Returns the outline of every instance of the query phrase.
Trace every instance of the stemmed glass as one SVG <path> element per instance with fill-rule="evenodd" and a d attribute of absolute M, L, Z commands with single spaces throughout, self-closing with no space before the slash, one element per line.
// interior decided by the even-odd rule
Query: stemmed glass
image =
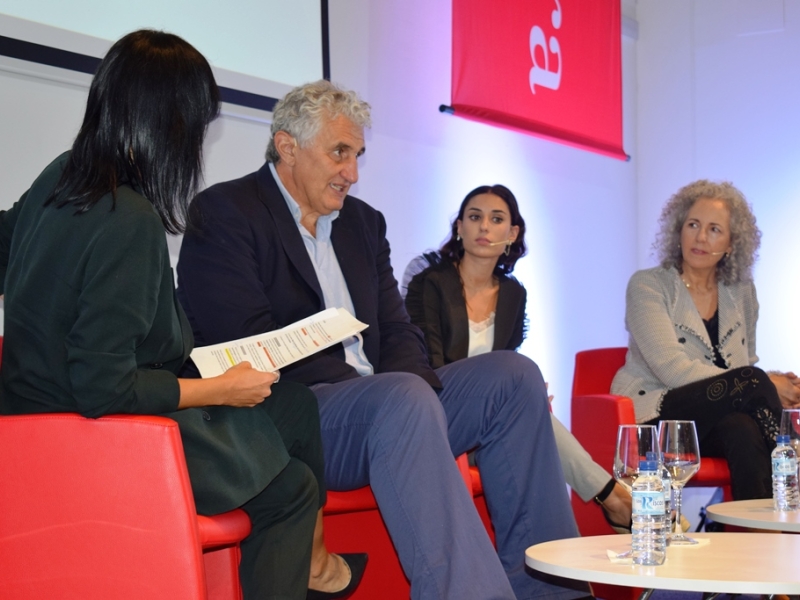
<path fill-rule="evenodd" d="M 800 457 L 800 409 L 783 409 L 779 433 L 781 435 L 788 435 L 790 439 L 790 443 Z"/>
<path fill-rule="evenodd" d="M 645 460 L 648 452 L 658 453 L 658 440 L 656 427 L 652 425 L 620 425 L 618 429 L 617 443 L 615 453 L 613 469 L 614 478 L 631 493 L 633 483 L 639 472 L 639 462 Z M 632 550 L 617 554 L 618 559 L 623 559 L 632 557 Z"/>
<path fill-rule="evenodd" d="M 645 460 L 648 451 L 658 455 L 659 452 L 657 430 L 654 425 L 620 425 L 618 431 L 617 442 L 613 468 L 613 474 L 616 480 L 631 493 L 634 480 L 638 475 L 640 461 Z"/>
<path fill-rule="evenodd" d="M 800 457 L 800 409 L 784 409 L 782 415 L 779 433 L 781 435 L 789 435 L 790 444 L 794 449 L 797 456 Z M 798 462 L 798 476 L 800 476 L 800 459 Z"/>
<path fill-rule="evenodd" d="M 681 520 L 681 496 L 684 485 L 699 469 L 701 463 L 698 440 L 694 421 L 667 420 L 659 422 L 659 441 L 664 464 L 671 476 L 671 484 L 674 491 L 673 505 L 676 512 L 676 520 L 675 531 L 670 537 L 670 544 L 677 545 L 697 544 L 697 541 L 683 534 Z"/>

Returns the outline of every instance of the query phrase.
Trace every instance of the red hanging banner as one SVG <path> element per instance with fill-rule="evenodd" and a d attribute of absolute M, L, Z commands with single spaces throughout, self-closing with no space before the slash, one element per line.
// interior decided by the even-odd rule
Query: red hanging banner
<path fill-rule="evenodd" d="M 627 158 L 622 146 L 622 124 L 620 0 L 507 0 L 491 2 L 486 0 L 453 0 L 452 105 L 455 115 L 524 132 L 622 159 Z"/>

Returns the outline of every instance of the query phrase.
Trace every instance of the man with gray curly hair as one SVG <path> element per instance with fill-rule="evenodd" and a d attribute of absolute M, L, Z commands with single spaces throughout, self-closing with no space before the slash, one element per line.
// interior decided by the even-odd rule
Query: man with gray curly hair
<path fill-rule="evenodd" d="M 335 118 L 341 114 L 362 130 L 371 127 L 370 106 L 365 102 L 360 100 L 355 92 L 343 90 L 327 81 L 323 80 L 295 88 L 286 95 L 274 108 L 271 130 L 272 136 L 268 143 L 266 154 L 266 161 L 276 164 L 280 161 L 280 155 L 275 146 L 275 134 L 282 131 L 290 134 L 302 148 L 308 146 L 323 126 L 324 118 Z"/>
<path fill-rule="evenodd" d="M 551 427 L 546 389 L 538 368 L 528 358 L 511 351 L 491 352 L 431 370 L 421 332 L 410 323 L 392 270 L 383 214 L 347 193 L 358 178 L 358 158 L 365 152 L 364 129 L 370 125 L 369 105 L 352 93 L 323 80 L 296 88 L 276 105 L 266 164 L 256 173 L 208 188 L 193 202 L 193 227 L 184 238 L 178 267 L 179 297 L 192 324 L 198 347 L 280 328 L 329 307 L 343 307 L 369 326 L 362 334 L 282 370 L 282 379 L 308 384 L 318 397 L 328 486 L 342 491 L 370 484 L 411 585 L 412 598 L 449 599 L 575 598 L 589 592 L 585 584 L 547 582 L 525 571 L 524 550 L 541 541 L 577 536 Z M 499 548 L 494 550 L 452 457 L 474 448 Z"/>

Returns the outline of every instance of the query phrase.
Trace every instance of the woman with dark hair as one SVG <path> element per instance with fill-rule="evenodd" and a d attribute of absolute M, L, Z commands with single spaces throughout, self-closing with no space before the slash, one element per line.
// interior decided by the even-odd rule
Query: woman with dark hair
<path fill-rule="evenodd" d="M 411 262 L 403 279 L 407 283 L 406 306 L 413 323 L 423 331 L 432 365 L 436 368 L 467 357 L 495 350 L 517 350 L 526 335 L 526 290 L 511 274 L 518 259 L 526 254 L 525 225 L 514 194 L 504 185 L 477 187 L 465 197 L 451 226 L 451 235 L 438 252 L 427 253 Z M 595 463 L 570 432 L 553 415 L 552 422 L 562 467 L 567 482 L 584 501 L 594 499 L 602 508 L 607 521 L 618 530 L 630 531 L 631 496 L 601 467 Z"/>
<path fill-rule="evenodd" d="M 101 62 L 90 88 L 84 120 L 71 150 L 50 163 L 11 210 L 0 212 L 0 292 L 5 294 L 5 322 L 2 370 L 0 374 L 0 413 L 77 412 L 89 418 L 118 413 L 167 415 L 179 422 L 198 513 L 215 514 L 241 507 L 251 516 L 253 531 L 243 542 L 240 572 L 245 598 L 305 598 L 308 589 L 312 540 L 318 509 L 324 502 L 323 463 L 316 398 L 303 386 L 278 382 L 278 374 L 258 372 L 243 362 L 215 379 L 187 379 L 176 376 L 192 349 L 192 331 L 176 299 L 165 234 L 183 231 L 187 204 L 201 178 L 202 146 L 207 128 L 218 112 L 218 90 L 210 67 L 201 54 L 181 38 L 167 33 L 145 30 L 133 32 L 115 43 Z"/>
<path fill-rule="evenodd" d="M 626 298 L 626 326 L 629 332 L 629 347 L 625 364 L 614 377 L 611 392 L 632 397 L 638 423 L 656 423 L 660 420 L 682 419 L 695 421 L 702 455 L 725 457 L 731 471 L 731 492 L 735 500 L 772 497 L 770 452 L 775 446 L 782 408 L 800 405 L 800 380 L 792 373 L 766 373 L 753 365 L 757 362 L 755 335 L 758 316 L 758 303 L 751 273 L 761 235 L 754 216 L 742 193 L 731 184 L 699 180 L 680 189 L 666 204 L 660 218 L 661 229 L 654 246 L 660 257 L 660 266 L 639 271 L 630 278 Z"/>

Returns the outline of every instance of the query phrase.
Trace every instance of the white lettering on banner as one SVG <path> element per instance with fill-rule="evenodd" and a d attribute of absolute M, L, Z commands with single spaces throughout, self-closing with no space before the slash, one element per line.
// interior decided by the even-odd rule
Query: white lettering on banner
<path fill-rule="evenodd" d="M 535 85 L 554 90 L 559 89 L 562 69 L 562 59 L 559 41 L 555 36 L 551 36 L 548 42 L 544 32 L 538 25 L 534 25 L 531 30 L 529 39 L 531 59 L 533 63 L 529 76 L 531 92 L 536 94 Z M 562 21 L 561 8 L 559 0 L 554 0 L 557 8 L 552 12 L 551 21 L 554 28 L 559 30 Z M 544 60 L 544 66 L 540 67 L 537 63 L 535 54 L 537 46 L 542 49 Z M 550 62 L 549 57 L 550 52 L 556 56 L 558 64 L 557 72 L 549 69 Z"/>

